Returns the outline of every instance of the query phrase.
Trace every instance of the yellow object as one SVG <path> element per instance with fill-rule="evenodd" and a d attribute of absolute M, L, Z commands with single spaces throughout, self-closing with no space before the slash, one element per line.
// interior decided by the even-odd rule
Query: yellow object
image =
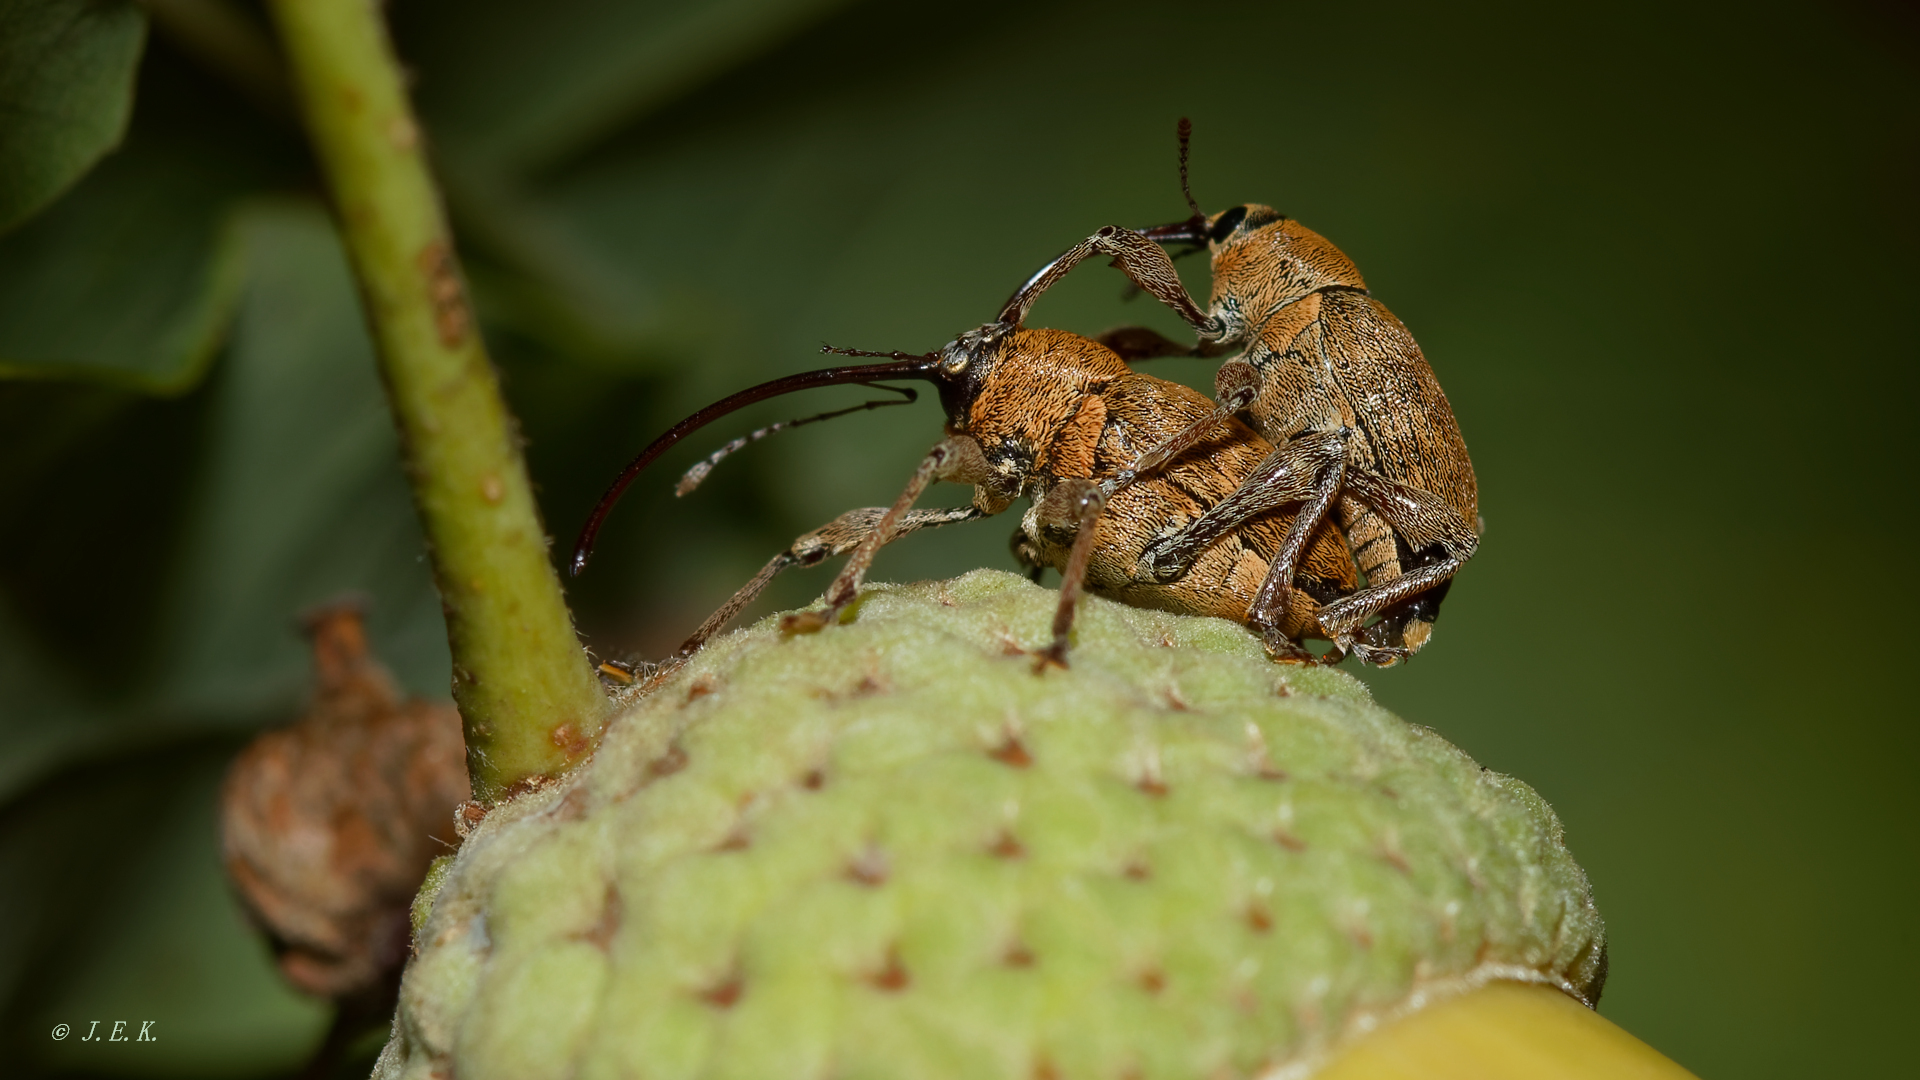
<path fill-rule="evenodd" d="M 1314 1076 L 1321 1080 L 1689 1080 L 1691 1073 L 1617 1026 L 1554 988 L 1498 981 L 1450 1000 L 1439 1002 L 1357 1039 Z"/>

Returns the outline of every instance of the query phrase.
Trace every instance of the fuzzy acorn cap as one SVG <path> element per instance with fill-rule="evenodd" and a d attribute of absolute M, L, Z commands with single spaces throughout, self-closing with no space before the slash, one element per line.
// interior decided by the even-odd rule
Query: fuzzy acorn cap
<path fill-rule="evenodd" d="M 721 639 L 610 725 L 595 756 L 565 779 L 495 808 L 435 872 L 416 907 L 415 947 L 392 1037 L 374 1075 L 385 1078 L 819 1078 L 1246 1077 L 1302 1074 L 1353 1033 L 1495 979 L 1542 983 L 1591 1001 L 1605 972 L 1603 926 L 1551 808 L 1524 783 L 1484 769 L 1436 734 L 1377 708 L 1360 682 L 1333 670 L 1274 665 L 1243 626 L 1085 600 L 1068 669 L 1035 674 L 1031 651 L 1047 642 L 1056 594 L 1007 573 L 978 571 L 950 581 L 868 586 L 844 623 L 808 636 L 782 636 L 773 618 Z"/>

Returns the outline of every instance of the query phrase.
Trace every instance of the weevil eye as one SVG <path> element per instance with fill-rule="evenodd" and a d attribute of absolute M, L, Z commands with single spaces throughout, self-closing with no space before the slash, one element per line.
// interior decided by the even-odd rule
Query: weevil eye
<path fill-rule="evenodd" d="M 942 349 L 939 370 L 943 377 L 954 378 L 968 372 L 975 359 L 990 360 L 996 354 L 1008 329 L 1005 325 L 996 323 L 983 326 L 961 335 Z"/>
<path fill-rule="evenodd" d="M 1257 204 L 1244 204 L 1223 212 L 1213 219 L 1208 231 L 1209 240 L 1215 244 L 1224 243 L 1233 236 L 1245 234 L 1285 219 L 1285 215 L 1268 207 Z"/>
<path fill-rule="evenodd" d="M 1249 207 L 1241 205 L 1223 212 L 1216 217 L 1210 226 L 1208 236 L 1213 243 L 1222 243 L 1231 235 L 1247 216 Z"/>

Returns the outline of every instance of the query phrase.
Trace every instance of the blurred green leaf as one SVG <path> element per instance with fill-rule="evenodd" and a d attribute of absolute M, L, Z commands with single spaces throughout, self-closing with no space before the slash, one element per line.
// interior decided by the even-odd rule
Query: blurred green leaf
<path fill-rule="evenodd" d="M 12 1005 L 5 1054 L 16 1067 L 95 1075 L 220 1077 L 291 1071 L 319 1041 L 331 1009 L 295 993 L 279 979 L 265 942 L 248 924 L 224 879 L 219 850 L 217 791 L 235 742 L 204 740 L 110 766 L 72 769 L 0 818 L 0 874 L 17 885 L 0 896 L 0 1005 Z M 116 1019 L 128 1021 L 125 1043 L 104 1043 Z M 134 1043 L 142 1021 L 152 1021 L 155 1043 Z M 75 1029 L 67 1040 L 55 1042 L 47 1034 L 59 1022 Z M 93 1020 L 102 1021 L 95 1042 L 80 1042 Z"/>
<path fill-rule="evenodd" d="M 143 725 L 119 723 L 117 714 L 139 710 L 156 671 L 154 641 L 192 485 L 206 409 L 205 395 L 160 402 L 120 390 L 49 383 L 0 383 L 0 500 L 9 510 L 0 531 L 0 697 L 9 707 L 0 710 L 0 799 L 76 753 L 111 751 L 116 731 L 152 741 Z"/>
<path fill-rule="evenodd" d="M 611 262 L 507 178 L 447 161 L 440 174 L 450 209 L 467 252 L 466 266 L 475 301 L 490 327 L 537 337 L 568 358 L 583 359 L 612 370 L 636 370 L 658 366 L 677 342 L 684 352 L 685 319 L 630 267 Z"/>
<path fill-rule="evenodd" d="M 605 3 L 598 0 L 553 0 L 536 6 L 502 0 L 435 0 L 395 9 L 395 25 L 406 56 L 426 73 L 416 96 L 423 115 L 448 152 L 465 166 L 496 175 L 519 176 L 559 159 L 788 36 L 846 4 L 849 0 L 678 0 L 662 3 Z"/>
<path fill-rule="evenodd" d="M 133 3 L 110 0 L 0 0 L 0 233 L 11 228 L 56 198 L 120 141 L 132 108 L 134 80 L 146 31 L 146 18 Z"/>
<path fill-rule="evenodd" d="M 77 378 L 149 393 L 178 394 L 198 382 L 228 330 L 245 273 L 235 211 L 245 199 L 300 177 L 304 160 L 294 132 L 251 109 L 157 40 L 143 64 L 139 108 L 124 146 L 46 213 L 0 241 L 0 377 Z"/>
<path fill-rule="evenodd" d="M 444 692 L 447 665 L 444 630 L 350 276 L 329 223 L 312 205 L 257 206 L 238 225 L 252 273 L 225 362 L 216 377 L 182 402 L 158 402 L 43 384 L 0 384 L 0 414 L 23 421 L 0 432 L 0 486 L 13 524 L 0 533 L 0 701 L 0 800 L 65 761 L 205 731 L 243 729 L 290 718 L 307 685 L 307 660 L 292 619 L 304 608 L 351 589 L 371 594 L 371 631 L 381 656 L 417 691 Z M 130 472 L 161 499 L 106 498 Z"/>
<path fill-rule="evenodd" d="M 694 345 L 701 321 L 680 292 L 659 289 L 654 266 L 606 258 L 598 247 L 528 194 L 530 177 L 778 46 L 785 39 L 849 5 L 849 0 L 732 0 L 630 4 L 569 0 L 537 7 L 494 0 L 427 0 L 394 8 L 392 14 L 403 55 L 422 72 L 416 101 L 435 142 L 443 186 L 467 251 L 477 297 L 490 320 L 541 338 L 561 352 L 620 370 L 659 369 L 668 358 L 685 356 Z"/>
<path fill-rule="evenodd" d="M 232 200 L 246 189 L 210 162 L 185 160 L 154 153 L 124 153 L 106 163 L 48 213 L 0 242 L 0 376 L 86 378 L 154 393 L 176 393 L 196 383 L 225 333 L 244 278 L 239 238 L 233 226 Z"/>
<path fill-rule="evenodd" d="M 161 633 L 169 708 L 188 713 L 229 711 L 241 703 L 282 701 L 289 684 L 305 685 L 305 649 L 285 629 L 292 614 L 349 588 L 370 593 L 379 654 L 411 687 L 444 694 L 447 668 L 443 624 L 410 497 L 399 466 L 397 437 L 380 387 L 354 284 L 330 221 L 312 204 L 281 204 L 249 213 L 246 228 L 252 278 L 234 329 L 229 368 L 218 383 L 192 521 L 184 539 L 174 601 Z"/>

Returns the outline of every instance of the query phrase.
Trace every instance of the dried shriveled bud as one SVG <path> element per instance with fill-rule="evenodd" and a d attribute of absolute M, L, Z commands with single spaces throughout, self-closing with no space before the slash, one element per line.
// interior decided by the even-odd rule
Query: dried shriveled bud
<path fill-rule="evenodd" d="M 460 718 L 451 704 L 401 699 L 389 674 L 368 652 L 359 608 L 342 604 L 317 611 L 308 620 L 317 686 L 310 710 L 292 726 L 262 734 L 240 753 L 227 776 L 222 798 L 223 847 L 227 870 L 246 905 L 274 940 L 281 970 L 294 987 L 317 996 L 342 1000 L 376 988 L 406 957 L 410 901 L 435 854 L 446 850 L 434 837 L 451 838 L 453 808 L 469 796 Z"/>
<path fill-rule="evenodd" d="M 1276 667 L 1242 626 L 1087 601 L 1068 669 L 1035 674 L 1030 651 L 1048 644 L 1055 595 L 1011 575 L 981 571 L 947 582 L 868 587 L 848 623 L 786 638 L 773 619 L 718 641 L 608 725 L 595 757 L 558 782 L 492 808 L 424 893 L 395 1028 L 375 1075 L 382 1078 L 767 1077 L 1007 1077 L 1297 1077 L 1431 1003 L 1475 1001 L 1500 984 L 1528 984 L 1587 1018 L 1605 972 L 1603 926 L 1550 808 L 1524 783 L 1483 769 L 1436 734 L 1381 711 L 1358 682 L 1333 670 Z"/>

